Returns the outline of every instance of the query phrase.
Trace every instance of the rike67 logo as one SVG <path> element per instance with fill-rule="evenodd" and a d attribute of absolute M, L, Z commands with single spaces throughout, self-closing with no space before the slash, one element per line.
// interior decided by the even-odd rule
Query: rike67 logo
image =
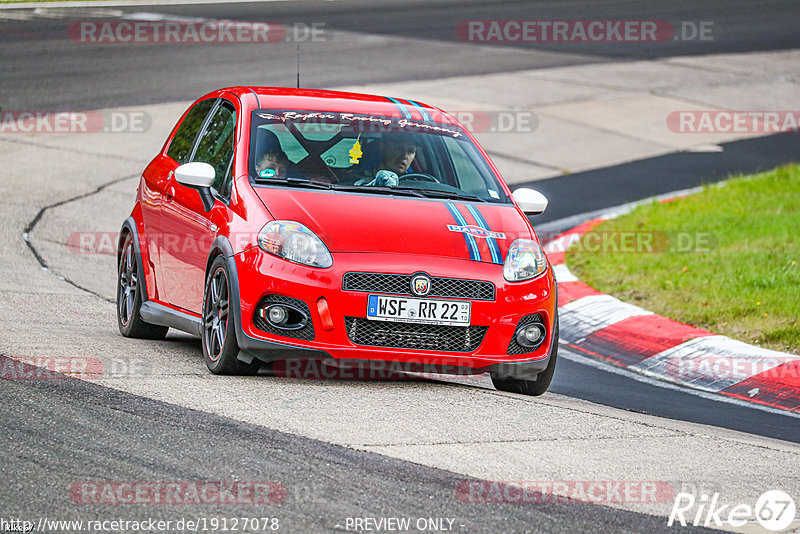
<path fill-rule="evenodd" d="M 796 504 L 791 496 L 780 490 L 771 490 L 762 494 L 757 500 L 754 506 L 748 503 L 732 504 L 721 502 L 719 492 L 710 496 L 704 493 L 698 498 L 692 493 L 679 492 L 676 497 L 666 525 L 671 526 L 676 523 L 682 526 L 725 527 L 741 528 L 748 524 L 756 523 L 768 531 L 774 532 L 786 530 L 796 519 Z"/>

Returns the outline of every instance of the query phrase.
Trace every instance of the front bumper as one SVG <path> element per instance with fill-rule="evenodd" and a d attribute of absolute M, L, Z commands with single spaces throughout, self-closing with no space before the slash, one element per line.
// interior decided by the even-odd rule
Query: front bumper
<path fill-rule="evenodd" d="M 461 372 L 478 372 L 499 364 L 525 364 L 527 371 L 538 372 L 548 365 L 556 306 L 556 288 L 551 268 L 533 280 L 511 284 L 502 277 L 502 265 L 451 258 L 393 254 L 335 253 L 333 266 L 326 269 L 311 268 L 286 261 L 266 253 L 256 247 L 233 256 L 238 282 L 241 332 L 236 333 L 242 348 L 265 360 L 299 356 L 327 356 L 340 360 L 364 360 L 456 368 Z M 466 351 L 427 350 L 407 348 L 372 346 L 354 343 L 347 331 L 354 318 L 365 319 L 368 295 L 381 292 L 343 290 L 343 276 L 349 272 L 411 274 L 424 271 L 428 276 L 488 281 L 495 285 L 494 300 L 471 300 L 471 324 L 487 328 L 477 349 Z M 312 340 L 303 340 L 267 332 L 257 327 L 255 320 L 259 302 L 267 295 L 278 295 L 298 299 L 307 305 L 314 328 Z M 548 334 L 536 351 L 520 354 L 509 354 L 509 345 L 521 320 L 532 314 L 540 314 Z M 323 321 L 324 308 L 318 304 L 323 298 L 330 314 Z M 389 326 L 402 323 L 380 323 Z"/>

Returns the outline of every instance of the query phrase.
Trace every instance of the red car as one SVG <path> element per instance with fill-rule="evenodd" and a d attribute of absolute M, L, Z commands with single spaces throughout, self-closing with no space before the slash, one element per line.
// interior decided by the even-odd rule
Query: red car
<path fill-rule="evenodd" d="M 547 390 L 555 367 L 558 343 L 555 277 L 526 216 L 543 212 L 548 200 L 530 188 L 511 192 L 484 150 L 459 122 L 443 111 L 411 100 L 331 91 L 280 88 L 236 87 L 216 91 L 197 100 L 178 122 L 160 152 L 144 170 L 131 216 L 123 223 L 118 250 L 118 325 L 123 336 L 161 339 L 170 327 L 201 336 L 206 366 L 215 374 L 255 373 L 262 364 L 314 358 L 336 365 L 393 363 L 407 370 L 465 373 L 490 372 L 496 388 L 539 396 Z"/>

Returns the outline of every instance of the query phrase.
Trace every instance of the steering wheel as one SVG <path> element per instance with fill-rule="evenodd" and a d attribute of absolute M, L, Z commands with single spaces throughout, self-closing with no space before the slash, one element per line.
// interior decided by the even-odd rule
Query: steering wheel
<path fill-rule="evenodd" d="M 424 173 L 412 172 L 403 175 L 399 177 L 399 181 L 403 181 L 411 179 L 415 179 L 421 181 L 426 181 L 430 182 L 441 183 L 438 179 L 431 175 Z"/>

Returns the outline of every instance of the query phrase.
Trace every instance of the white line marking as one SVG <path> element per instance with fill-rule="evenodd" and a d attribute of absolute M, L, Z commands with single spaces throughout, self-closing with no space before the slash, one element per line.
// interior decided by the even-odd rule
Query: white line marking
<path fill-rule="evenodd" d="M 559 321 L 563 332 L 568 330 L 572 334 L 585 336 L 634 316 L 652 315 L 653 313 L 637 306 L 623 302 L 609 295 L 602 294 L 586 296 L 559 307 Z"/>
<path fill-rule="evenodd" d="M 691 387 L 713 392 L 720 391 L 787 362 L 800 359 L 800 356 L 783 353 L 753 346 L 743 342 L 719 335 L 695 338 L 650 357 L 630 367 L 641 373 Z"/>
<path fill-rule="evenodd" d="M 87 18 L 120 18 L 124 11 L 113 9 L 85 8 L 87 9 L 51 7 L 38 7 L 32 10 L 27 9 L 16 11 L 3 11 L 0 8 L 0 21 L 13 20 L 21 20 L 28 21 L 36 18 L 55 19 L 84 17 Z"/>
<path fill-rule="evenodd" d="M 553 266 L 554 275 L 558 283 L 567 282 L 573 282 L 580 281 L 569 270 L 565 264 L 558 264 Z"/>
<path fill-rule="evenodd" d="M 544 245 L 543 249 L 546 254 L 564 252 L 574 243 L 580 240 L 582 234 L 578 232 L 569 232 L 549 241 Z"/>
<path fill-rule="evenodd" d="M 33 19 L 34 14 L 31 12 L 19 12 L 21 13 L 14 12 L 10 12 L 4 13 L 0 12 L 0 21 L 5 20 L 14 20 L 25 21 Z"/>
<path fill-rule="evenodd" d="M 189 23 L 194 22 L 200 22 L 215 21 L 224 22 L 220 19 L 210 19 L 198 17 L 188 17 L 177 15 L 155 13 L 153 12 L 133 12 L 135 13 L 124 14 L 123 19 L 130 20 L 153 21 L 185 22 Z"/>
<path fill-rule="evenodd" d="M 740 400 L 736 398 L 715 393 L 711 393 L 679 385 L 648 377 L 633 371 L 587 357 L 573 352 L 567 349 L 562 345 L 559 350 L 559 357 L 603 371 L 618 375 L 664 389 L 677 391 L 714 401 L 727 403 L 771 413 L 800 419 L 800 413 L 796 413 L 771 407 L 754 402 Z"/>

